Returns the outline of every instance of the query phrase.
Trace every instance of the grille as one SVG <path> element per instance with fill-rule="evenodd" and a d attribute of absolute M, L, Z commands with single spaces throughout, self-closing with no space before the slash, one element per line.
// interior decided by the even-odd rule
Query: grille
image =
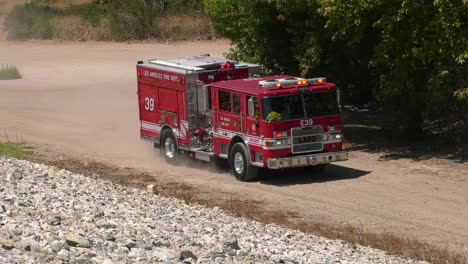
<path fill-rule="evenodd" d="M 291 133 L 292 135 L 292 152 L 295 153 L 311 152 L 315 151 L 319 151 L 323 150 L 323 130 L 322 126 L 311 126 L 309 127 L 297 128 L 293 128 Z"/>

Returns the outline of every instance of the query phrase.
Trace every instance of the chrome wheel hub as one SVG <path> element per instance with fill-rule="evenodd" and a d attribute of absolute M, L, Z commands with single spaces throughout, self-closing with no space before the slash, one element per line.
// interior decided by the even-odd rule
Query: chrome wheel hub
<path fill-rule="evenodd" d="M 234 167 L 235 171 L 239 174 L 242 174 L 244 170 L 245 165 L 244 164 L 244 160 L 242 154 L 240 152 L 236 152 L 234 156 Z"/>
<path fill-rule="evenodd" d="M 176 151 L 175 143 L 171 137 L 167 137 L 165 141 L 165 153 L 167 157 L 172 159 L 173 158 L 175 157 Z"/>

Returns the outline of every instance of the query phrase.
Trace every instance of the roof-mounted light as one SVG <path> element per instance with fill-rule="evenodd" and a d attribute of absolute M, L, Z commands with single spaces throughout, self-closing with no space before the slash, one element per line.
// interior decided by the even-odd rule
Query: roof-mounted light
<path fill-rule="evenodd" d="M 259 81 L 259 85 L 263 87 L 264 88 L 275 88 L 278 82 L 278 80 L 274 79 L 272 80 L 267 80 Z"/>
<path fill-rule="evenodd" d="M 291 77 L 287 78 L 279 79 L 267 80 L 259 81 L 259 85 L 264 88 L 270 88 L 268 89 L 276 88 L 280 88 L 294 86 L 301 85 L 305 85 L 308 83 L 306 79 L 294 77 Z"/>
<path fill-rule="evenodd" d="M 307 82 L 311 84 L 311 85 L 318 84 L 322 84 L 326 82 L 326 78 L 322 77 L 318 77 L 320 78 L 315 78 L 307 79 Z"/>

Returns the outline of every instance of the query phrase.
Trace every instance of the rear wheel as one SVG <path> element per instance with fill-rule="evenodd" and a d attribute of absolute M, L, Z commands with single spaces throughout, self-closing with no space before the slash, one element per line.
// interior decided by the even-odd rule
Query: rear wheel
<path fill-rule="evenodd" d="M 250 163 L 250 156 L 247 147 L 242 143 L 236 143 L 232 148 L 230 158 L 231 171 L 238 180 L 246 182 L 255 180 L 258 176 L 258 168 L 254 166 Z"/>
<path fill-rule="evenodd" d="M 179 152 L 177 147 L 177 143 L 175 137 L 171 131 L 169 130 L 164 130 L 163 134 L 161 138 L 161 153 L 164 157 L 167 162 L 171 164 L 177 164 L 179 160 Z"/>

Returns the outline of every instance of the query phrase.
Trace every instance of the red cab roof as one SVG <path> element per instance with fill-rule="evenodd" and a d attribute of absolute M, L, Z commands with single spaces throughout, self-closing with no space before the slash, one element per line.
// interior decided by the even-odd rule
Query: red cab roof
<path fill-rule="evenodd" d="M 274 87 L 267 88 L 262 86 L 259 82 L 263 81 L 267 81 L 285 79 L 294 78 L 293 76 L 285 75 L 279 75 L 275 76 L 270 76 L 258 78 L 254 78 L 231 80 L 222 81 L 214 82 L 210 85 L 220 88 L 228 90 L 244 92 L 249 94 L 276 95 L 289 94 L 294 92 L 298 90 L 298 85 L 293 85 L 283 86 L 278 88 Z M 336 84 L 324 82 L 319 84 L 309 85 L 309 91 L 320 91 L 335 90 Z"/>

